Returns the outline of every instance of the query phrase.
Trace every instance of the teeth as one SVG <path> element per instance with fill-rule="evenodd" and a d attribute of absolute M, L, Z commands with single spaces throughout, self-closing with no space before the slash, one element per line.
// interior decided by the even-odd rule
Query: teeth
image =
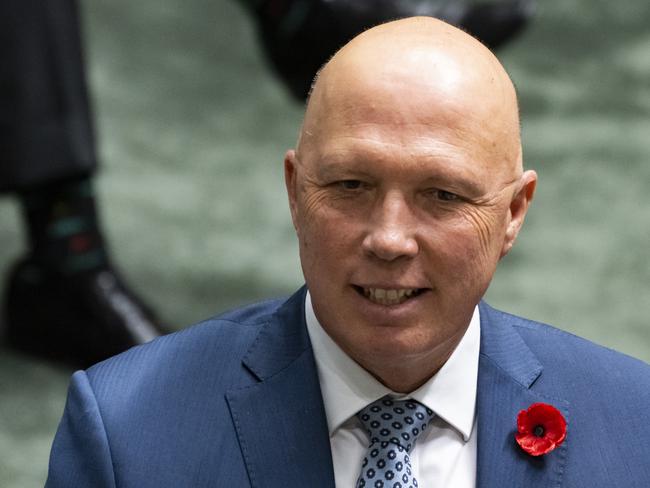
<path fill-rule="evenodd" d="M 417 292 L 417 289 L 392 289 L 370 288 L 363 288 L 364 296 L 372 301 L 372 302 L 384 305 L 393 305 L 403 303 L 411 297 Z"/>

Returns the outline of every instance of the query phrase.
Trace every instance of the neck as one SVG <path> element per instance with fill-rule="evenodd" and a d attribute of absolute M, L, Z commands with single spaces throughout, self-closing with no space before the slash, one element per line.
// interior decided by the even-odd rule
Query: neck
<path fill-rule="evenodd" d="M 413 392 L 423 385 L 439 371 L 449 358 L 456 345 L 442 358 L 430 359 L 423 361 L 417 365 L 412 364 L 407 367 L 395 364 L 391 365 L 382 364 L 383 367 L 374 367 L 370 365 L 359 364 L 365 369 L 386 387 L 395 392 L 405 394 Z"/>
<path fill-rule="evenodd" d="M 419 352 L 408 355 L 403 354 L 387 356 L 375 354 L 362 356 L 351 351 L 345 351 L 348 355 L 386 387 L 397 393 L 410 393 L 422 386 L 441 369 L 451 356 L 467 330 L 463 329 L 433 349 L 425 352 Z"/>

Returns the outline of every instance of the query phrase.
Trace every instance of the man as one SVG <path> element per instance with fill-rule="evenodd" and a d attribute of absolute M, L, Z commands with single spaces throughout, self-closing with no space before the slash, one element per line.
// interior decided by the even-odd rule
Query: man
<path fill-rule="evenodd" d="M 53 447 L 48 487 L 203 487 L 515 487 L 649 486 L 650 427 L 643 419 L 650 403 L 650 368 L 645 364 L 547 326 L 499 312 L 480 301 L 499 261 L 512 248 L 538 181 L 533 171 L 523 171 L 516 97 L 511 81 L 494 56 L 472 37 L 440 21 L 418 17 L 385 24 L 363 33 L 339 51 L 321 72 L 309 101 L 297 147 L 285 156 L 285 174 L 292 218 L 298 235 L 301 261 L 307 286 L 286 301 L 271 301 L 238 310 L 128 352 L 74 376 L 66 410 Z"/>

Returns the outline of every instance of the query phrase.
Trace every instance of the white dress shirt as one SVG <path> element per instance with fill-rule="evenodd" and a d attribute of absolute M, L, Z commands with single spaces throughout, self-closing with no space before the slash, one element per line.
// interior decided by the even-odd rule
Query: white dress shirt
<path fill-rule="evenodd" d="M 336 484 L 336 488 L 354 488 L 369 444 L 369 437 L 356 416 L 357 412 L 370 403 L 388 394 L 398 399 L 413 398 L 434 411 L 435 415 L 426 431 L 419 436 L 410 456 L 413 472 L 421 488 L 476 488 L 476 420 L 475 409 L 480 339 L 480 324 L 478 306 L 475 310 L 467 331 L 448 360 L 438 372 L 417 390 L 407 395 L 395 393 L 383 385 L 353 360 L 332 340 L 319 323 L 314 313 L 309 293 L 307 293 L 305 307 L 307 328 L 313 348 L 327 418 Z"/>

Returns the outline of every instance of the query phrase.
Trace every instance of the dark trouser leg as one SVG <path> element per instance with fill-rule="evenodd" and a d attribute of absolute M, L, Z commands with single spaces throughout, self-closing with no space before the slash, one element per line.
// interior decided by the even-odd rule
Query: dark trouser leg
<path fill-rule="evenodd" d="M 6 337 L 8 344 L 17 350 L 81 367 L 85 367 L 137 344 L 153 339 L 163 332 L 153 314 L 125 284 L 108 260 L 98 222 L 90 177 L 97 164 L 84 73 L 77 7 L 74 0 L 0 0 L 0 191 L 16 191 L 23 206 L 30 247 L 29 255 L 14 266 L 6 290 L 4 309 L 7 324 Z"/>
<path fill-rule="evenodd" d="M 97 218 L 91 184 L 87 179 L 97 165 L 83 59 L 78 7 L 75 0 L 11 0 L 0 3 L 0 142 L 0 189 L 18 192 L 24 211 L 31 256 L 42 265 L 54 270 L 69 272 L 81 269 L 97 268 L 105 265 L 105 252 Z"/>
<path fill-rule="evenodd" d="M 77 4 L 74 0 L 7 0 L 0 3 L 0 191 L 16 191 L 38 187 L 61 180 L 89 175 L 97 166 L 82 55 Z"/>

